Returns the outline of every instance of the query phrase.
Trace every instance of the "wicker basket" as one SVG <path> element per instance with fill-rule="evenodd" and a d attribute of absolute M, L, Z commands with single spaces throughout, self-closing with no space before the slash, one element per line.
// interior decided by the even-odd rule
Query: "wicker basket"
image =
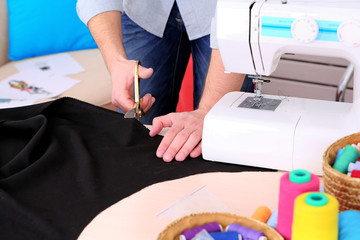
<path fill-rule="evenodd" d="M 338 150 L 354 143 L 360 142 L 360 133 L 357 133 L 344 137 L 338 140 L 328 147 L 323 156 L 323 169 L 324 177 L 323 175 L 324 185 L 324 192 L 328 193 L 334 196 L 339 201 L 339 205 L 340 211 L 351 210 L 360 210 L 360 178 L 353 178 L 346 175 L 338 171 L 333 169 L 332 166 L 335 160 Z"/>
<path fill-rule="evenodd" d="M 264 232 L 268 240 L 284 240 L 284 238 L 275 230 L 266 224 L 251 218 L 246 217 L 232 214 L 228 213 L 201 213 L 199 214 L 193 214 L 179 219 L 168 225 L 166 229 L 161 232 L 158 237 L 158 240 L 178 240 L 183 230 L 206 224 L 215 221 L 219 223 L 224 229 L 232 223 L 236 223 L 256 230 Z"/>

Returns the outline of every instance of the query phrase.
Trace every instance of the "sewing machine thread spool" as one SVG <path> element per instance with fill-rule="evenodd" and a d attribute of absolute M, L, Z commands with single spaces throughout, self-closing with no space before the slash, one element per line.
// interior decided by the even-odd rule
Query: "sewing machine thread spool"
<path fill-rule="evenodd" d="M 309 193 L 304 193 L 298 196 L 295 201 L 294 212 L 294 216 L 292 230 L 292 240 L 338 240 L 338 218 L 339 206 L 338 202 L 335 197 L 325 193 L 313 192 L 307 192 Z"/>
<path fill-rule="evenodd" d="M 267 222 L 271 215 L 271 211 L 268 207 L 264 206 L 259 206 L 252 215 L 252 218 L 262 222 L 265 223 Z"/>
<path fill-rule="evenodd" d="M 264 233 L 260 231 L 250 228 L 234 223 L 233 223 L 226 227 L 226 232 L 229 232 L 234 231 L 241 235 L 242 239 L 247 240 L 267 240 L 267 239 Z"/>
<path fill-rule="evenodd" d="M 344 150 L 341 154 L 336 161 L 333 166 L 334 169 L 345 174 L 347 173 L 347 170 L 350 162 L 356 162 L 360 155 L 357 149 L 354 147 L 350 145 L 346 145 Z"/>
<path fill-rule="evenodd" d="M 277 209 L 273 211 L 270 217 L 267 222 L 267 226 L 268 225 L 273 228 L 276 229 L 277 223 L 278 211 Z"/>
<path fill-rule="evenodd" d="M 311 192 L 318 191 L 320 186 L 319 179 L 316 175 L 312 174 L 308 171 L 300 169 L 285 173 L 280 180 L 279 206 L 278 208 L 277 231 L 287 240 L 291 239 L 292 225 L 293 220 L 294 204 L 296 197 L 303 193 L 307 192 Z"/>
<path fill-rule="evenodd" d="M 346 210 L 348 211 L 344 211 L 339 214 L 339 240 L 358 240 L 360 235 L 360 230 L 359 226 L 360 218 L 360 212 L 355 210 Z"/>
<path fill-rule="evenodd" d="M 357 144 L 354 143 L 350 145 L 354 147 L 358 150 L 359 150 L 359 148 Z"/>
<path fill-rule="evenodd" d="M 359 178 L 360 178 L 360 170 L 353 170 L 350 175 L 350 177 Z"/>
<path fill-rule="evenodd" d="M 336 156 L 334 163 L 335 163 L 344 150 L 344 148 L 340 149 L 339 149 Z"/>
<path fill-rule="evenodd" d="M 355 163 L 351 163 L 353 162 L 349 163 L 348 169 L 348 172 L 352 172 L 354 170 L 360 170 L 360 161 L 356 161 Z"/>
<path fill-rule="evenodd" d="M 243 240 L 242 236 L 236 232 L 232 231 L 234 232 L 214 232 L 208 234 L 215 240 Z"/>
<path fill-rule="evenodd" d="M 216 222 L 212 222 L 207 224 L 206 224 L 196 227 L 189 229 L 184 230 L 180 236 L 180 240 L 189 240 L 191 239 L 198 233 L 202 230 L 205 229 L 208 233 L 215 232 L 221 232 L 222 230 L 222 228 L 220 224 Z"/>

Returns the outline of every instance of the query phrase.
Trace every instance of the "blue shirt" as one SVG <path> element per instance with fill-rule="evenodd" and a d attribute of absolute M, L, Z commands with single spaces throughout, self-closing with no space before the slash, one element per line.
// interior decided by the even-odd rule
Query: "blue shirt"
<path fill-rule="evenodd" d="M 86 25 L 90 19 L 99 14 L 108 11 L 125 11 L 130 18 L 145 30 L 159 37 L 163 36 L 167 21 L 171 10 L 175 0 L 95 0 L 77 0 L 77 11 L 80 18 Z M 181 16 L 185 25 L 189 40 L 193 40 L 204 36 L 210 34 L 211 28 L 211 19 L 214 17 L 217 0 L 176 0 Z"/>

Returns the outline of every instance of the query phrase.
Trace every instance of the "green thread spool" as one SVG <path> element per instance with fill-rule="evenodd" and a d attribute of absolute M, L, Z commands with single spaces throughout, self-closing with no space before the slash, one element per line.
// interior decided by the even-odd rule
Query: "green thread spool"
<path fill-rule="evenodd" d="M 360 155 L 357 149 L 354 147 L 350 145 L 346 145 L 345 149 L 344 150 L 341 155 L 340 155 L 336 161 L 333 166 L 334 169 L 345 174 L 347 173 L 348 165 L 352 162 L 356 162 Z"/>
<path fill-rule="evenodd" d="M 308 194 L 305 198 L 305 202 L 309 205 L 312 206 L 316 206 L 318 207 L 326 205 L 328 203 L 328 199 L 327 196 L 321 193 L 310 193 L 312 194 Z"/>
<path fill-rule="evenodd" d="M 309 171 L 301 169 L 296 169 L 298 170 L 294 170 L 289 173 L 289 180 L 294 183 L 298 183 L 301 184 L 305 183 L 310 182 L 311 178 L 311 173 Z"/>

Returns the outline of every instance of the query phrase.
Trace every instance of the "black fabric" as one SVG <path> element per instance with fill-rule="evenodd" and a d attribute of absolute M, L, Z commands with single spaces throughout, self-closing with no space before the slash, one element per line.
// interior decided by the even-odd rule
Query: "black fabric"
<path fill-rule="evenodd" d="M 166 163 L 156 157 L 155 152 L 161 140 L 160 136 L 152 138 L 148 136 L 148 130 L 135 119 L 124 119 L 122 114 L 101 108 L 70 98 L 64 98 L 52 102 L 18 108 L 0 110 L 0 239 L 76 239 L 84 228 L 97 214 L 111 205 L 151 184 L 199 173 L 212 172 L 258 171 L 263 169 L 205 161 L 201 157 L 180 162 Z"/>

